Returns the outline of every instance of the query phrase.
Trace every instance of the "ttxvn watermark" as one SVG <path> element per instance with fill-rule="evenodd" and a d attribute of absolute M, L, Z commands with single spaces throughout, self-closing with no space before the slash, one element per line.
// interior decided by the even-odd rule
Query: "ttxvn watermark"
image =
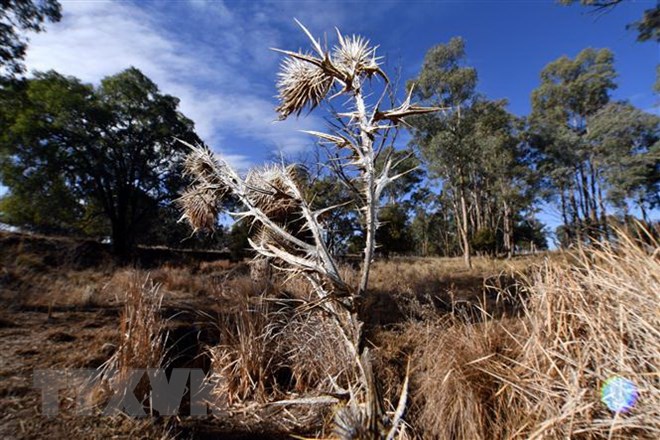
<path fill-rule="evenodd" d="M 218 410 L 218 406 L 209 403 L 215 400 L 211 394 L 212 387 L 204 371 L 200 369 L 137 369 L 119 372 L 105 372 L 101 375 L 98 370 L 88 369 L 46 370 L 35 370 L 33 376 L 33 386 L 41 391 L 41 409 L 44 416 L 53 417 L 58 415 L 66 402 L 67 411 L 73 409 L 76 415 L 98 415 L 111 416 L 121 413 L 133 417 L 144 417 L 156 413 L 162 416 L 182 415 L 189 416 L 205 416 Z M 104 395 L 103 404 L 99 404 L 94 397 L 101 391 Z"/>

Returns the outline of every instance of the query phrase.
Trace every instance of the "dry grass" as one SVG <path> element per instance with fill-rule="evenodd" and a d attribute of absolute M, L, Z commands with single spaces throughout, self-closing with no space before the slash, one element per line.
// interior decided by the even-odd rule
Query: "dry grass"
<path fill-rule="evenodd" d="M 263 403 L 277 399 L 287 398 L 296 393 L 306 394 L 335 393 L 346 388 L 347 367 L 351 360 L 335 324 L 327 317 L 318 312 L 300 308 L 301 302 L 291 290 L 284 290 L 283 285 L 270 283 L 256 284 L 246 276 L 226 281 L 219 299 L 222 305 L 222 311 L 218 317 L 217 326 L 220 333 L 220 344 L 209 348 L 211 360 L 212 379 L 215 384 L 215 394 L 230 406 L 239 406 L 252 402 Z M 302 285 L 296 282 L 285 284 L 296 289 L 302 289 Z"/>
<path fill-rule="evenodd" d="M 290 372 L 293 391 L 300 393 L 325 393 L 338 394 L 346 390 L 352 370 L 351 365 L 352 358 L 348 351 L 335 322 L 328 317 L 316 312 L 294 313 L 281 329 L 276 341 L 278 345 L 278 366 L 281 370 Z"/>
<path fill-rule="evenodd" d="M 624 235 L 620 235 L 616 246 L 609 245 L 579 253 L 571 266 L 556 264 L 545 264 L 531 281 L 532 294 L 525 312 L 525 331 L 518 335 L 520 354 L 514 359 L 503 359 L 502 364 L 512 366 L 501 376 L 493 375 L 504 384 L 500 397 L 501 411 L 508 415 L 501 436 L 508 438 L 660 438 L 660 379 L 657 372 L 660 361 L 660 265 L 657 242 L 652 243 L 653 255 Z M 639 399 L 631 412 L 611 412 L 600 400 L 600 391 L 607 379 L 616 376 L 634 381 L 639 391 Z"/>
<path fill-rule="evenodd" d="M 493 411 L 493 403 L 500 384 L 484 371 L 486 365 L 490 371 L 501 371 L 498 356 L 511 354 L 512 337 L 506 332 L 515 326 L 517 321 L 508 317 L 505 326 L 493 321 L 469 323 L 461 316 L 436 314 L 435 319 L 424 321 L 412 321 L 391 332 L 385 332 L 378 338 L 379 377 L 383 384 L 384 393 L 390 401 L 394 400 L 403 380 L 406 364 L 410 359 L 411 371 L 411 399 L 406 418 L 415 437 L 425 439 L 492 439 L 492 427 L 498 424 L 498 414 Z"/>
<path fill-rule="evenodd" d="M 116 349 L 111 357 L 102 367 L 103 375 L 106 380 L 123 382 L 127 381 L 131 370 L 164 367 L 165 355 L 165 325 L 160 312 L 163 296 L 159 289 L 159 285 L 153 283 L 150 279 L 139 272 L 133 272 L 128 279 L 124 291 L 125 295 L 124 306 L 119 318 L 119 339 Z M 143 380 L 134 390 L 134 394 L 140 401 L 145 402 L 149 392 L 148 384 Z"/>
<path fill-rule="evenodd" d="M 211 363 L 211 379 L 214 384 L 214 392 L 220 402 L 225 402 L 230 405 L 248 400 L 265 401 L 267 396 L 267 389 L 272 383 L 271 367 L 273 355 L 272 332 L 272 313 L 267 302 L 263 301 L 256 287 L 244 281 L 240 282 L 234 281 L 232 288 L 232 310 L 225 310 L 219 318 L 217 325 L 220 332 L 220 344 L 209 348 Z"/>
<path fill-rule="evenodd" d="M 395 407 L 409 358 L 411 367 L 410 402 L 405 416 L 411 434 L 421 439 L 597 439 L 622 438 L 654 439 L 660 437 L 660 308 L 660 267 L 658 243 L 646 240 L 646 248 L 638 247 L 632 239 L 620 236 L 615 245 L 553 256 L 494 261 L 476 259 L 473 271 L 464 270 L 459 259 L 397 259 L 377 262 L 372 273 L 374 282 L 365 302 L 367 332 L 375 359 L 374 369 L 389 408 Z M 20 293 L 31 292 L 30 304 L 54 304 L 53 318 L 47 317 L 45 308 L 6 310 L 2 315 L 3 349 L 11 355 L 4 375 L 11 378 L 17 369 L 75 366 L 96 367 L 112 354 L 104 348 L 111 341 L 116 348 L 110 362 L 118 369 L 154 367 L 168 362 L 163 337 L 168 325 L 161 314 L 193 310 L 209 315 L 193 324 L 180 317 L 180 326 L 208 327 L 211 319 L 215 328 L 203 330 L 220 336 L 198 344 L 208 343 L 218 394 L 227 410 L 261 419 L 244 429 L 270 429 L 286 417 L 289 424 L 280 431 L 322 435 L 331 417 L 331 404 L 308 403 L 273 405 L 273 401 L 293 401 L 330 394 L 342 400 L 352 372 L 344 344 L 326 315 L 299 306 L 311 294 L 308 284 L 299 278 L 260 283 L 251 282 L 243 265 L 228 269 L 226 263 L 204 263 L 189 267 L 163 266 L 151 272 L 150 279 L 163 285 L 158 292 L 146 281 L 146 274 L 132 270 L 72 270 L 55 273 L 37 250 L 26 251 L 19 260 L 6 253 L 4 270 L 20 277 L 3 284 Z M 640 393 L 636 404 L 629 412 L 612 413 L 601 401 L 600 389 L 609 377 L 623 377 L 634 382 Z M 44 432 L 67 432 L 64 420 L 70 420 L 71 427 L 100 438 L 102 432 L 119 434 L 129 424 L 104 418 L 98 432 L 81 420 L 60 419 Z M 20 399 L 28 409 L 36 405 L 38 395 L 29 394 L 29 380 L 6 383 L 5 409 Z M 517 314 L 495 315 L 491 306 L 513 297 Z M 29 433 L 40 433 L 40 419 L 25 417 Z M 228 432 L 237 427 L 224 419 L 216 421 Z M 119 313 L 120 339 L 112 340 L 117 328 L 115 313 Z M 342 268 L 344 279 L 357 275 L 350 268 Z M 464 315 L 464 303 L 477 314 Z M 154 438 L 155 424 L 144 437 Z M 525 289 L 511 289 L 513 282 Z"/>
<path fill-rule="evenodd" d="M 399 339 L 412 341 L 413 379 L 413 402 L 409 419 L 420 438 L 495 439 L 594 439 L 627 438 L 656 439 L 660 434 L 660 381 L 657 371 L 660 360 L 660 263 L 657 256 L 658 243 L 653 243 L 655 254 L 650 253 L 625 236 L 620 236 L 616 246 L 604 246 L 548 261 L 538 266 L 526 279 L 527 289 L 522 316 L 474 323 L 445 317 L 429 322 L 408 324 Z M 623 377 L 635 383 L 639 393 L 637 403 L 630 411 L 612 412 L 601 401 L 601 387 L 610 377 Z"/>

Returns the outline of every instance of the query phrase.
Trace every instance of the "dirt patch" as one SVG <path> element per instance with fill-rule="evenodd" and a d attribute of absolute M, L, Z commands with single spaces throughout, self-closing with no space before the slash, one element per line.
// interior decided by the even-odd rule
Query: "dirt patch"
<path fill-rule="evenodd" d="M 77 337 L 68 333 L 59 331 L 51 334 L 47 337 L 48 340 L 53 342 L 60 343 L 64 343 L 76 341 Z"/>

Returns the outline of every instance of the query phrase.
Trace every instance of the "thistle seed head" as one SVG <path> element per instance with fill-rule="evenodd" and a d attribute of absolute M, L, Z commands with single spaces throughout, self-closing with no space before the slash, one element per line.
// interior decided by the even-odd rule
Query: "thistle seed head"
<path fill-rule="evenodd" d="M 217 219 L 219 212 L 220 201 L 225 194 L 225 192 L 213 187 L 205 186 L 193 186 L 184 192 L 177 201 L 183 211 L 183 215 L 181 219 L 186 219 L 193 228 L 195 232 L 200 231 L 211 231 L 215 230 Z"/>
<path fill-rule="evenodd" d="M 282 63 L 277 84 L 279 95 L 280 104 L 276 109 L 280 116 L 280 120 L 284 120 L 292 113 L 298 116 L 306 106 L 312 109 L 319 105 L 328 93 L 332 84 L 333 78 L 317 65 L 292 57 L 288 57 Z"/>
<path fill-rule="evenodd" d="M 209 185 L 222 185 L 222 180 L 220 176 L 224 168 L 224 164 L 219 162 L 215 155 L 210 149 L 205 146 L 195 146 L 185 159 L 184 166 L 184 173 L 188 176 L 192 177 L 198 183 Z"/>
<path fill-rule="evenodd" d="M 348 78 L 353 78 L 363 74 L 370 76 L 380 71 L 378 61 L 378 59 L 375 54 L 376 48 L 369 46 L 370 42 L 361 36 L 357 35 L 349 36 L 341 36 L 339 33 L 339 45 L 334 47 L 332 59 L 335 66 L 345 73 Z"/>
<path fill-rule="evenodd" d="M 341 440 L 351 440 L 372 438 L 374 433 L 371 432 L 368 426 L 367 419 L 368 419 L 362 408 L 361 408 L 355 404 L 350 404 L 336 411 L 334 418 L 334 434 Z"/>
<path fill-rule="evenodd" d="M 298 203 L 292 193 L 290 185 L 295 183 L 295 167 L 288 167 L 284 169 L 276 166 L 257 168 L 250 170 L 245 180 L 247 187 L 247 196 L 250 201 L 266 215 L 274 221 L 283 223 L 289 221 L 298 211 Z"/>

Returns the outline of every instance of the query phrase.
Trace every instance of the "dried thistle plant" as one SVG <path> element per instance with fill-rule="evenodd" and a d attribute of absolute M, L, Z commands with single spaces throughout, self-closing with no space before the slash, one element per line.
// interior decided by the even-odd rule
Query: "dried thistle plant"
<path fill-rule="evenodd" d="M 299 115 L 304 107 L 307 106 L 312 110 L 321 103 L 329 91 L 332 84 L 332 77 L 327 75 L 320 67 L 295 58 L 287 58 L 282 64 L 277 85 L 280 95 L 281 104 L 276 109 L 280 115 L 280 119 L 285 119 L 291 114 Z"/>
<path fill-rule="evenodd" d="M 410 116 L 440 110 L 436 108 L 424 108 L 411 104 L 409 95 L 400 106 L 384 111 L 380 108 L 389 88 L 389 80 L 380 67 L 375 47 L 361 36 L 344 36 L 337 30 L 337 45 L 331 50 L 324 48 L 302 24 L 298 23 L 311 41 L 312 53 L 275 50 L 285 55 L 277 83 L 280 103 L 276 109 L 281 119 L 300 114 L 305 108 L 314 109 L 324 100 L 342 95 L 348 98 L 347 112 L 337 114 L 339 128 L 331 133 L 307 132 L 335 150 L 337 159 L 333 164 L 337 175 L 359 198 L 365 231 L 364 257 L 358 285 L 353 285 L 345 280 L 324 240 L 319 217 L 336 206 L 313 210 L 299 184 L 295 168 L 276 166 L 253 170 L 244 178 L 204 146 L 190 146 L 192 151 L 186 164 L 187 173 L 195 179 L 192 190 L 181 198 L 184 216 L 195 229 L 207 228 L 220 200 L 230 192 L 246 209 L 233 215 L 253 223 L 258 234 L 250 238 L 250 244 L 258 254 L 277 262 L 278 268 L 306 279 L 317 296 L 304 306 L 308 309 L 319 308 L 333 320 L 354 363 L 352 368 L 355 381 L 350 387 L 350 398 L 346 407 L 337 415 L 337 434 L 343 438 L 393 438 L 399 431 L 407 396 L 407 385 L 402 391 L 399 405 L 391 415 L 387 414 L 372 372 L 370 353 L 364 342 L 359 309 L 360 300 L 368 286 L 370 268 L 376 246 L 375 240 L 379 202 L 386 186 L 410 170 L 397 172 L 391 153 L 383 160 L 384 165 L 377 171 L 376 163 L 388 135 Z M 375 75 L 384 80 L 383 92 L 379 100 L 371 106 L 366 103 L 364 86 Z M 291 219 L 295 219 L 296 227 L 291 227 Z M 334 88 L 337 94 L 328 96 Z"/>

